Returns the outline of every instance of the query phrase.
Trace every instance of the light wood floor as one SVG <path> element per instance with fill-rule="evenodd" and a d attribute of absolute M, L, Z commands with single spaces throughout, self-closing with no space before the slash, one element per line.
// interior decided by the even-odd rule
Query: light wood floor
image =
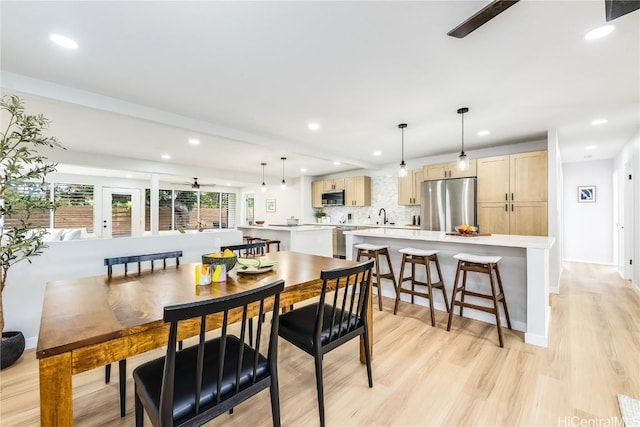
<path fill-rule="evenodd" d="M 326 355 L 324 377 L 327 426 L 534 425 L 570 426 L 576 420 L 621 420 L 616 398 L 618 392 L 640 399 L 640 298 L 631 288 L 629 282 L 620 280 L 613 267 L 565 262 L 562 278 L 562 294 L 553 297 L 549 347 L 545 349 L 523 344 L 523 334 L 505 330 L 505 349 L 498 348 L 495 326 L 455 317 L 452 332 L 446 333 L 446 312 L 436 312 L 437 327 L 431 327 L 427 309 L 402 303 L 398 315 L 392 315 L 393 300 L 386 299 L 383 313 L 375 310 L 374 337 L 373 389 L 368 389 L 365 366 L 359 363 L 357 340 Z M 279 368 L 282 426 L 316 426 L 318 422 L 313 359 L 280 339 Z M 127 417 L 119 418 L 117 371 L 116 364 L 112 383 L 106 386 L 103 381 L 104 369 L 97 369 L 74 377 L 74 408 L 76 426 L 133 426 L 133 383 L 129 371 Z M 1 372 L 0 426 L 39 426 L 37 361 L 32 349 L 14 366 Z M 265 392 L 237 407 L 233 415 L 223 415 L 208 426 L 271 426 L 269 394 Z M 142 361 L 159 356 L 161 351 L 129 359 L 129 370 Z"/>

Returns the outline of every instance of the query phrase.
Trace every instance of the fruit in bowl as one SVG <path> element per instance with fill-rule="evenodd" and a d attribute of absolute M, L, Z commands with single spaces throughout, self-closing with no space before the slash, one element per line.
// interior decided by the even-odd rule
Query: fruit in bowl
<path fill-rule="evenodd" d="M 226 248 L 225 251 L 202 255 L 202 264 L 221 265 L 226 265 L 227 272 L 234 268 L 237 261 L 237 255 L 232 251 Z"/>
<path fill-rule="evenodd" d="M 464 224 L 456 227 L 456 231 L 460 234 L 473 234 L 477 232 L 476 227 L 468 224 Z"/>

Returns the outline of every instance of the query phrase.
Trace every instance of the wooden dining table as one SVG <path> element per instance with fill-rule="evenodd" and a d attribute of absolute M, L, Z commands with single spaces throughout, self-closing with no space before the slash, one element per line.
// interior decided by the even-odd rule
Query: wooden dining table
<path fill-rule="evenodd" d="M 287 251 L 268 254 L 268 258 L 277 261 L 272 271 L 259 274 L 239 274 L 235 268 L 229 272 L 225 281 L 202 286 L 195 286 L 195 268 L 200 264 L 186 264 L 164 270 L 146 271 L 136 274 L 107 277 L 106 275 L 48 282 L 46 287 L 36 355 L 39 360 L 41 426 L 73 426 L 72 375 L 96 368 L 166 345 L 168 338 L 168 325 L 163 320 L 163 307 L 213 298 L 240 292 L 282 279 L 286 282 L 280 301 L 282 309 L 319 295 L 322 285 L 320 271 L 346 267 L 357 262 Z M 197 335 L 199 325 L 187 322 L 179 331 L 180 340 Z M 371 298 L 369 298 L 368 320 L 370 336 L 372 337 L 372 319 Z M 363 344 L 361 340 L 360 360 L 364 361 Z M 207 327 L 212 329 L 218 326 L 208 322 Z"/>

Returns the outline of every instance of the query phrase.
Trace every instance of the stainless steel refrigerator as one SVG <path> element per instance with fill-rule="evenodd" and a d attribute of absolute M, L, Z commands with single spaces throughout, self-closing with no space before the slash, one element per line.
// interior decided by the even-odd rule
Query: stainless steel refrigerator
<path fill-rule="evenodd" d="M 421 182 L 421 228 L 425 230 L 455 232 L 455 227 L 464 224 L 477 225 L 476 194 L 476 178 L 458 178 L 451 179 Z"/>

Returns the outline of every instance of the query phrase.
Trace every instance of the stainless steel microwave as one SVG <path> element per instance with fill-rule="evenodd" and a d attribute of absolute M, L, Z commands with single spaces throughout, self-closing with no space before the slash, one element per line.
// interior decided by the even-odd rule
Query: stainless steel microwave
<path fill-rule="evenodd" d="M 322 192 L 322 206 L 344 206 L 344 190 L 331 190 L 333 191 Z"/>

